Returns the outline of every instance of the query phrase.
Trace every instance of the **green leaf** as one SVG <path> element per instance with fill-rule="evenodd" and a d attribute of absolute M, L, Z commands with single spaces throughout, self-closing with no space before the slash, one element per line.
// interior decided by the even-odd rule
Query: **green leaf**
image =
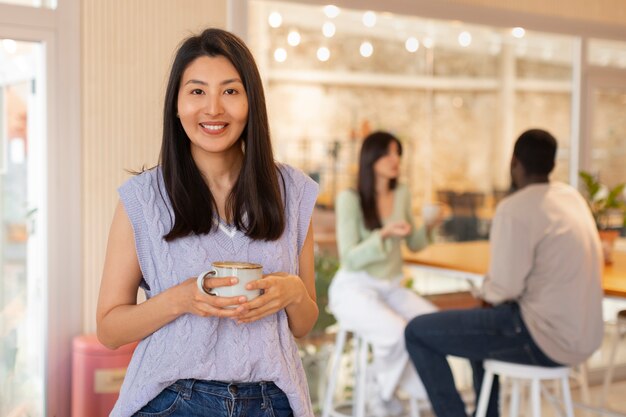
<path fill-rule="evenodd" d="M 607 197 L 606 196 L 605 207 L 606 209 L 617 208 L 624 208 L 624 203 L 618 199 L 622 194 L 626 185 L 626 184 L 622 183 L 611 189 Z"/>
<path fill-rule="evenodd" d="M 598 191 L 600 190 L 601 186 L 594 176 L 589 173 L 585 171 L 580 171 L 579 174 L 585 185 L 589 200 L 593 200 Z"/>

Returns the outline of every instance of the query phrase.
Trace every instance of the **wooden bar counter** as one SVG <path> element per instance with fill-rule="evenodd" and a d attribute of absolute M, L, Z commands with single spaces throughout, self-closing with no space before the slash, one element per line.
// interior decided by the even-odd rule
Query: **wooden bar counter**
<path fill-rule="evenodd" d="M 404 252 L 404 261 L 408 264 L 412 264 L 483 275 L 487 273 L 489 262 L 489 241 L 473 241 L 471 242 L 449 242 L 432 244 L 420 252 L 414 253 L 408 251 Z M 613 264 L 604 266 L 602 280 L 602 285 L 605 295 L 626 298 L 626 252 L 617 251 L 613 252 Z"/>

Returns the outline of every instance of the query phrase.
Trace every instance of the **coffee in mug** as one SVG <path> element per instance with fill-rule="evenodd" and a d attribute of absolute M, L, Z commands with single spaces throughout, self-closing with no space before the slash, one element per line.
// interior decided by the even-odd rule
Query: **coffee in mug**
<path fill-rule="evenodd" d="M 245 288 L 248 283 L 262 278 L 262 265 L 244 262 L 213 262 L 211 269 L 200 274 L 197 279 L 197 285 L 200 291 L 206 294 L 224 297 L 228 297 L 245 296 L 248 301 L 253 299 L 261 294 L 261 289 L 249 290 Z M 209 277 L 232 277 L 230 276 L 238 277 L 238 283 L 228 286 L 212 288 L 207 292 L 204 287 L 204 280 Z M 237 306 L 230 306 L 226 308 L 234 308 Z"/>

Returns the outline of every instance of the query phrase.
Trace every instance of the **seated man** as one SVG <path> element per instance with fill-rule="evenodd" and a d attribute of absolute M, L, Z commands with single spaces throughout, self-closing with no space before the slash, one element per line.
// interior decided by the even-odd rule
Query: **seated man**
<path fill-rule="evenodd" d="M 550 182 L 548 177 L 553 168 L 557 145 L 553 136 L 544 130 L 529 130 L 521 135 L 516 142 L 511 163 L 512 180 L 517 191 L 502 201 L 497 208 L 492 225 L 490 239 L 490 266 L 479 295 L 488 305 L 485 309 L 453 310 L 418 316 L 409 323 L 405 332 L 406 346 L 426 389 L 434 411 L 438 417 L 465 417 L 465 407 L 456 389 L 451 371 L 446 359 L 447 355 L 469 358 L 473 369 L 474 388 L 478 397 L 484 373 L 482 361 L 488 359 L 543 366 L 575 365 L 585 360 L 600 344 L 603 332 L 601 305 L 602 295 L 601 282 L 602 252 L 595 224 L 585 200 L 575 189 L 562 183 Z M 498 384 L 496 379 L 491 393 L 487 416 L 498 416 Z"/>

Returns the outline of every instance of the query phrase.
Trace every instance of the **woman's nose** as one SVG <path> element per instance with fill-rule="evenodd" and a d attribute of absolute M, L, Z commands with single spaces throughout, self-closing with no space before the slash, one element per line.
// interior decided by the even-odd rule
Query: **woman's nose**
<path fill-rule="evenodd" d="M 211 116 L 223 114 L 223 107 L 221 103 L 220 97 L 216 95 L 207 95 L 207 100 L 204 111 L 206 112 L 204 113 Z"/>

